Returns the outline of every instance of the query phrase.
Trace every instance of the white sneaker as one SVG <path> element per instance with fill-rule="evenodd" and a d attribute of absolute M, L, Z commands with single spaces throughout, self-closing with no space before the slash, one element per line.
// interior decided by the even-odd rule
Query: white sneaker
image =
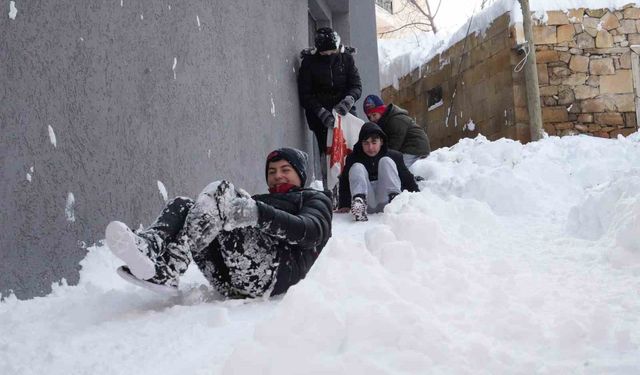
<path fill-rule="evenodd" d="M 130 270 L 127 266 L 122 266 L 117 269 L 117 274 L 125 280 L 133 284 L 163 295 L 166 295 L 174 297 L 180 295 L 180 292 L 177 286 L 177 282 L 172 281 L 170 282 L 160 283 L 154 282 L 154 278 L 147 280 L 142 280 L 134 276 Z"/>
<path fill-rule="evenodd" d="M 366 197 L 361 196 L 357 196 L 352 199 L 351 208 L 351 212 L 353 216 L 355 221 L 368 221 L 367 210 L 368 205 L 367 204 Z"/>
<path fill-rule="evenodd" d="M 142 280 L 150 279 L 155 276 L 155 265 L 148 255 L 149 253 L 149 244 L 147 240 L 133 233 L 126 224 L 118 221 L 113 221 L 108 224 L 105 233 L 106 243 L 110 250 L 115 255 L 125 263 L 133 276 Z"/>

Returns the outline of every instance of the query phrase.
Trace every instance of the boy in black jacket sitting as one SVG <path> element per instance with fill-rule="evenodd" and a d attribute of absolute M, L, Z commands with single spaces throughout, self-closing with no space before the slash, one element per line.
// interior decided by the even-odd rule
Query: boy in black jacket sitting
<path fill-rule="evenodd" d="M 124 223 L 112 221 L 106 228 L 106 242 L 111 251 L 127 264 L 117 271 L 126 280 L 155 291 L 173 295 L 178 295 L 178 279 L 187 269 L 191 256 L 207 279 L 219 293 L 231 298 L 240 298 L 282 294 L 304 277 L 315 261 L 331 235 L 332 206 L 330 197 L 323 192 L 305 188 L 308 154 L 292 148 L 282 148 L 269 153 L 266 164 L 266 178 L 270 193 L 251 196 L 224 180 L 211 183 L 200 194 L 195 201 L 189 198 L 177 197 L 168 203 L 157 220 L 147 229 L 134 233 Z"/>
<path fill-rule="evenodd" d="M 389 203 L 393 198 L 403 190 L 415 192 L 419 190 L 414 177 L 404 163 L 402 154 L 397 151 L 388 149 L 386 135 L 376 123 L 368 122 L 361 127 L 358 142 L 354 145 L 353 152 L 346 157 L 345 167 L 340 176 L 339 207 L 337 212 L 346 212 L 350 210 L 356 221 L 368 221 L 367 212 L 373 213 L 382 211 L 385 205 Z"/>

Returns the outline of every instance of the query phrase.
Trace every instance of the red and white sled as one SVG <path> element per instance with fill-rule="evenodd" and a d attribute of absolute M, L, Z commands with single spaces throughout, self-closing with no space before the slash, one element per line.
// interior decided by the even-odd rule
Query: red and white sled
<path fill-rule="evenodd" d="M 364 121 L 349 113 L 344 116 L 339 115 L 334 110 L 333 114 L 336 121 L 333 129 L 329 129 L 327 137 L 327 149 L 326 153 L 327 157 L 327 190 L 332 190 L 338 184 L 338 179 L 344 168 L 346 157 L 353 151 L 353 147 L 358 140 L 359 133 Z"/>

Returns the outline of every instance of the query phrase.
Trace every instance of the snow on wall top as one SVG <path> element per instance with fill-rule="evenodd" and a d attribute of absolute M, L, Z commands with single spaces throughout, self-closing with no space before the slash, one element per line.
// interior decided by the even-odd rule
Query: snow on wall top
<path fill-rule="evenodd" d="M 398 89 L 398 80 L 464 38 L 469 28 L 469 35 L 476 33 L 483 33 L 490 25 L 493 20 L 509 11 L 511 15 L 511 24 L 522 22 L 522 13 L 519 0 L 497 0 L 485 9 L 479 10 L 480 0 L 462 0 L 453 2 L 444 2 L 440 11 L 441 18 L 436 18 L 440 30 L 436 36 L 431 33 L 417 33 L 412 36 L 400 39 L 378 39 L 378 46 L 380 83 L 382 88 L 392 85 Z M 531 12 L 538 18 L 544 21 L 546 17 L 546 11 L 555 10 L 565 10 L 579 8 L 588 8 L 595 9 L 600 8 L 619 9 L 628 4 L 634 4 L 629 0 L 530 0 Z M 460 15 L 466 7 L 469 13 L 466 17 Z M 473 15 L 471 27 L 468 23 L 472 13 Z"/>

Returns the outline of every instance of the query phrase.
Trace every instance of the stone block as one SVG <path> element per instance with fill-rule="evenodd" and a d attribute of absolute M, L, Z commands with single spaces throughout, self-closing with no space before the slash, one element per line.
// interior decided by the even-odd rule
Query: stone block
<path fill-rule="evenodd" d="M 589 123 L 593 122 L 593 115 L 591 114 L 579 114 L 577 120 L 578 122 L 585 123 Z"/>
<path fill-rule="evenodd" d="M 536 61 L 538 64 L 559 61 L 559 54 L 557 51 L 553 50 L 544 50 L 542 51 L 537 51 L 536 54 Z"/>
<path fill-rule="evenodd" d="M 557 104 L 562 105 L 567 105 L 572 103 L 575 101 L 576 97 L 573 90 L 566 87 L 558 91 L 557 98 Z"/>
<path fill-rule="evenodd" d="M 613 110 L 621 112 L 635 112 L 635 94 L 619 94 L 617 95 L 613 95 L 606 97 L 606 101 L 609 107 L 613 107 Z M 613 106 L 611 104 L 612 101 Z"/>
<path fill-rule="evenodd" d="M 583 49 L 577 48 L 570 48 L 569 51 L 570 54 L 577 55 L 583 55 L 584 51 Z"/>
<path fill-rule="evenodd" d="M 634 112 L 625 112 L 624 115 L 625 123 L 625 127 L 630 128 L 636 128 L 637 130 L 637 120 L 636 113 Z"/>
<path fill-rule="evenodd" d="M 546 24 L 549 25 L 565 25 L 569 23 L 569 20 L 566 14 L 562 11 L 547 11 L 547 19 Z"/>
<path fill-rule="evenodd" d="M 533 31 L 534 45 L 543 44 L 553 44 L 557 43 L 556 26 L 533 26 Z"/>
<path fill-rule="evenodd" d="M 555 128 L 558 130 L 572 129 L 574 128 L 574 124 L 571 122 L 565 122 L 563 123 L 558 123 L 554 124 Z"/>
<path fill-rule="evenodd" d="M 608 11 L 609 10 L 605 9 L 599 8 L 601 9 L 586 9 L 586 14 L 591 17 L 598 18 L 600 18 L 605 15 Z"/>
<path fill-rule="evenodd" d="M 627 8 L 623 10 L 623 17 L 626 19 L 640 19 L 640 10 L 639 8 L 631 7 L 632 8 Z"/>
<path fill-rule="evenodd" d="M 628 34 L 627 37 L 628 40 L 631 45 L 636 45 L 640 44 L 640 34 L 636 33 L 637 34 Z"/>
<path fill-rule="evenodd" d="M 570 60 L 569 67 L 572 71 L 577 72 L 588 72 L 589 70 L 589 57 L 578 55 L 573 55 Z"/>
<path fill-rule="evenodd" d="M 606 112 L 602 113 L 596 113 L 594 116 L 594 121 L 596 124 L 617 126 L 618 125 L 623 125 L 624 123 L 623 115 L 621 113 L 613 112 Z"/>
<path fill-rule="evenodd" d="M 576 114 L 582 113 L 582 111 L 580 101 L 576 101 L 567 107 L 567 111 L 571 114 Z"/>
<path fill-rule="evenodd" d="M 571 54 L 567 52 L 558 52 L 558 56 L 560 60 L 561 61 L 565 63 L 569 63 L 571 58 Z"/>
<path fill-rule="evenodd" d="M 550 96 L 557 95 L 559 92 L 559 87 L 557 86 L 543 86 L 539 87 L 540 96 Z M 525 100 L 526 98 L 526 90 L 525 92 Z M 523 91 L 526 88 L 522 87 Z"/>
<path fill-rule="evenodd" d="M 581 132 L 588 132 L 588 127 L 587 125 L 577 124 L 576 126 L 575 124 L 575 129 Z"/>
<path fill-rule="evenodd" d="M 543 122 L 543 130 L 550 136 L 555 136 L 557 133 L 554 124 L 544 124 Z"/>
<path fill-rule="evenodd" d="M 631 52 L 627 52 L 622 55 L 621 55 L 619 60 L 620 64 L 620 69 L 631 69 Z"/>
<path fill-rule="evenodd" d="M 614 46 L 613 37 L 609 32 L 604 30 L 600 30 L 597 34 L 595 40 L 595 44 L 596 48 L 610 48 Z"/>
<path fill-rule="evenodd" d="M 542 107 L 542 116 L 543 122 L 568 122 L 568 114 L 567 110 L 565 106 L 557 106 L 553 107 Z"/>
<path fill-rule="evenodd" d="M 623 34 L 621 35 L 615 35 L 613 38 L 614 44 L 619 44 L 626 40 L 626 36 Z"/>
<path fill-rule="evenodd" d="M 633 83 L 631 70 L 619 70 L 613 75 L 604 75 L 600 77 L 600 93 L 604 94 L 621 93 L 633 93 Z"/>
<path fill-rule="evenodd" d="M 542 103 L 544 107 L 552 107 L 557 105 L 558 104 L 556 99 L 554 97 L 550 96 L 544 96 L 546 97 L 542 97 Z"/>
<path fill-rule="evenodd" d="M 570 69 L 565 67 L 552 67 L 554 68 L 550 68 L 550 77 L 567 77 L 571 75 L 572 74 Z"/>
<path fill-rule="evenodd" d="M 572 86 L 583 85 L 587 79 L 587 74 L 585 73 L 575 73 L 570 76 L 565 78 L 562 80 L 562 84 L 565 85 Z"/>
<path fill-rule="evenodd" d="M 597 33 L 600 28 L 599 26 L 600 20 L 597 18 L 588 17 L 584 17 L 583 24 L 582 22 L 584 32 L 591 36 L 591 37 L 595 37 Z"/>
<path fill-rule="evenodd" d="M 596 76 L 592 75 L 588 77 L 585 83 L 590 86 L 593 87 L 599 87 L 599 76 Z"/>
<path fill-rule="evenodd" d="M 567 15 L 569 22 L 573 23 L 577 23 L 579 24 L 583 22 L 584 12 L 584 8 L 578 8 L 576 9 L 570 9 L 567 11 Z"/>
<path fill-rule="evenodd" d="M 620 45 L 622 47 L 627 47 L 629 46 L 629 42 L 626 39 L 622 41 L 621 40 Z"/>
<path fill-rule="evenodd" d="M 593 133 L 593 136 L 603 138 L 610 138 L 610 136 L 608 132 L 602 131 L 597 131 Z"/>
<path fill-rule="evenodd" d="M 619 129 L 611 131 L 609 134 L 611 138 L 617 138 L 618 135 L 621 135 L 626 137 L 632 134 L 637 130 L 633 128 L 622 128 L 624 129 Z"/>
<path fill-rule="evenodd" d="M 585 32 L 577 35 L 575 39 L 576 41 L 576 45 L 577 47 L 582 49 L 589 48 L 595 48 L 595 39 L 587 33 Z"/>
<path fill-rule="evenodd" d="M 602 99 L 596 98 L 598 99 L 587 99 L 581 102 L 581 107 L 583 112 L 592 113 L 600 112 L 604 112 L 606 108 L 605 105 L 604 101 Z"/>
<path fill-rule="evenodd" d="M 617 29 L 619 33 L 624 34 L 636 33 L 637 32 L 636 21 L 634 20 L 628 19 L 624 19 L 620 22 L 620 26 Z"/>
<path fill-rule="evenodd" d="M 573 25 L 567 24 L 569 25 L 562 25 L 557 27 L 557 42 L 560 43 L 566 42 L 573 41 L 575 34 L 575 29 Z"/>
<path fill-rule="evenodd" d="M 612 30 L 617 28 L 620 27 L 620 23 L 618 19 L 613 13 L 609 12 L 608 12 L 602 16 L 600 22 L 601 27 L 605 29 L 606 30 Z"/>
<path fill-rule="evenodd" d="M 593 98 L 599 95 L 599 91 L 598 88 L 595 88 L 590 86 L 584 85 L 579 85 L 581 86 L 576 86 L 574 89 L 575 94 L 575 98 L 579 100 Z"/>
<path fill-rule="evenodd" d="M 608 75 L 615 74 L 615 71 L 613 61 L 611 58 L 591 58 L 589 64 L 589 73 L 592 75 Z"/>

